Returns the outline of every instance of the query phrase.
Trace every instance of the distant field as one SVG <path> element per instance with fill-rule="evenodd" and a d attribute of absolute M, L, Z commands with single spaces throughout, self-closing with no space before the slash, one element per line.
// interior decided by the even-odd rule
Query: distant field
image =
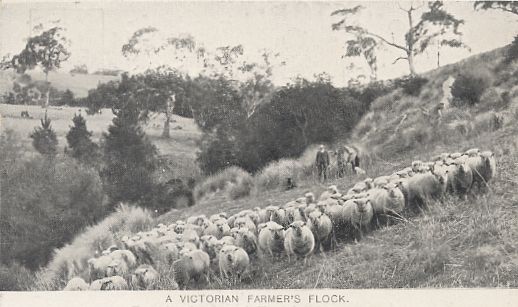
<path fill-rule="evenodd" d="M 185 118 L 177 116 L 173 116 L 171 124 L 171 139 L 164 139 L 160 137 L 162 132 L 164 119 L 163 115 L 156 115 L 143 127 L 146 133 L 157 147 L 161 155 L 166 155 L 176 162 L 179 168 L 179 173 L 187 175 L 193 172 L 194 161 L 197 149 L 196 144 L 197 140 L 201 137 L 201 133 L 195 124 L 192 119 Z M 57 133 L 60 150 L 63 150 L 66 144 L 66 135 L 72 125 L 72 119 L 74 115 L 80 111 L 87 120 L 87 126 L 88 130 L 93 132 L 93 138 L 97 143 L 100 139 L 103 132 L 106 132 L 113 118 L 113 115 L 110 109 L 103 109 L 101 114 L 91 115 L 87 115 L 85 108 L 63 107 L 49 107 L 48 111 L 48 115 L 52 121 L 52 126 Z M 0 130 L 3 131 L 9 129 L 13 130 L 18 134 L 21 141 L 27 149 L 28 152 L 34 152 L 31 144 L 32 140 L 29 136 L 36 126 L 40 126 L 40 119 L 44 117 L 45 109 L 39 106 L 29 106 L 0 104 Z M 27 109 L 32 119 L 21 118 L 20 113 Z"/>

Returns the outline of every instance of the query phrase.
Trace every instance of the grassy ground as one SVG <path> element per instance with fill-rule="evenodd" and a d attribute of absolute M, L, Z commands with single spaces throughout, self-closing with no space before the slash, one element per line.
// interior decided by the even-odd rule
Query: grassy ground
<path fill-rule="evenodd" d="M 250 276 L 238 284 L 230 284 L 214 277 L 209 284 L 198 285 L 199 289 L 282 288 L 393 288 L 416 287 L 518 287 L 518 242 L 515 238 L 518 234 L 518 195 L 517 191 L 518 155 L 517 129 L 507 129 L 471 140 L 452 145 L 448 148 L 438 147 L 428 152 L 416 152 L 388 161 L 377 161 L 368 171 L 370 176 L 385 174 L 409 165 L 413 159 L 425 159 L 444 151 L 457 151 L 475 146 L 492 150 L 497 154 L 498 174 L 490 184 L 489 191 L 462 200 L 448 195 L 445 200 L 434 204 L 422 214 L 414 215 L 407 214 L 408 221 L 375 230 L 358 243 L 341 241 L 335 250 L 327 253 L 314 255 L 306 267 L 299 261 L 291 264 L 284 259 L 262 263 L 258 260 L 252 264 Z M 222 199 L 213 199 L 182 211 L 173 211 L 159 218 L 157 222 L 169 222 L 195 214 L 209 214 L 224 211 L 230 214 L 243 209 L 272 204 L 282 204 L 302 195 L 307 189 L 319 193 L 324 187 L 308 182 L 303 186 L 285 193 L 281 191 L 268 192 L 262 195 L 233 201 Z M 343 189 L 350 187 L 358 178 L 351 177 L 331 182 Z"/>

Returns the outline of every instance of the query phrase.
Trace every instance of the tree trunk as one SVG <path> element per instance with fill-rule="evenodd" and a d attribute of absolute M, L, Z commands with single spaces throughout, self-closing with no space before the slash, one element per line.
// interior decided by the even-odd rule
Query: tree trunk
<path fill-rule="evenodd" d="M 175 101 L 174 94 L 171 98 L 167 99 L 165 113 L 166 118 L 164 123 L 164 127 L 162 135 L 163 138 L 170 138 L 170 121 L 172 113 L 174 109 L 174 103 Z"/>
<path fill-rule="evenodd" d="M 48 72 L 46 72 L 45 75 L 45 83 L 46 81 L 47 90 L 45 106 L 44 106 L 46 110 L 48 108 L 50 99 L 50 85 L 48 81 Z"/>
<path fill-rule="evenodd" d="M 407 59 L 408 57 L 409 68 L 411 76 L 415 76 L 416 74 L 415 68 L 414 65 L 414 58 L 413 47 L 415 43 L 415 40 L 413 34 L 413 21 L 412 12 L 414 9 L 412 6 L 407 12 L 408 16 L 409 26 L 408 38 L 407 43 L 408 50 L 407 48 Z"/>

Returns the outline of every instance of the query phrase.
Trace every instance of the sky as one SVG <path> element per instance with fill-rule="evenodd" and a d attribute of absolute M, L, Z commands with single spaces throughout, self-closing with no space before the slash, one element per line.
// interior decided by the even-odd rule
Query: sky
<path fill-rule="evenodd" d="M 85 64 L 91 72 L 101 68 L 118 68 L 129 71 L 142 63 L 143 58 L 125 59 L 121 53 L 121 48 L 136 30 L 150 26 L 157 28 L 163 37 L 189 34 L 210 50 L 222 46 L 242 44 L 246 53 L 252 55 L 262 48 L 278 52 L 287 65 L 274 69 L 274 84 L 283 85 L 298 75 L 312 80 L 315 74 L 325 72 L 330 75 L 333 83 L 340 86 L 346 84 L 349 79 L 359 74 L 369 75 L 366 64 L 360 59 L 353 62 L 358 67 L 352 70 L 349 66 L 350 60 L 341 58 L 345 50 L 346 33 L 340 31 L 331 31 L 331 25 L 339 19 L 331 14 L 334 10 L 356 6 L 360 2 L 313 2 L 301 1 L 267 2 L 250 2 L 164 1 L 160 2 L 148 1 L 135 2 L 123 1 L 77 1 L 37 2 L 3 1 L 0 12 L 0 55 L 15 54 L 21 51 L 35 24 L 42 23 L 49 26 L 55 20 L 66 29 L 66 34 L 70 41 L 71 58 L 60 68 L 66 72 L 76 65 Z M 445 8 L 457 17 L 466 20 L 461 29 L 464 42 L 472 49 L 441 49 L 441 65 L 456 62 L 466 57 L 509 44 L 518 30 L 518 19 L 515 15 L 494 10 L 477 12 L 473 10 L 473 3 L 446 1 Z M 410 2 L 361 1 L 365 8 L 353 21 L 372 31 L 402 44 L 404 34 L 408 26 L 406 14 L 397 6 L 408 7 Z M 403 55 L 396 49 L 386 46 L 378 53 L 378 78 L 385 79 L 408 74 L 408 65 L 404 60 L 392 65 L 393 59 Z M 437 47 L 433 46 L 430 51 L 416 58 L 416 68 L 419 73 L 437 67 Z M 413 2 L 419 6 L 423 2 Z"/>

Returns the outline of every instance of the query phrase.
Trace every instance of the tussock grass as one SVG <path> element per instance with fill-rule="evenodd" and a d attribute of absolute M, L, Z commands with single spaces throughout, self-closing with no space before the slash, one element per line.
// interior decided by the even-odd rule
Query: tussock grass
<path fill-rule="evenodd" d="M 37 273 L 34 290 L 60 290 L 66 285 L 67 281 L 73 277 L 78 276 L 88 281 L 88 271 L 87 260 L 99 254 L 105 249 L 114 244 L 121 245 L 120 239 L 125 235 L 129 235 L 141 231 L 145 231 L 151 229 L 155 224 L 150 212 L 139 207 L 125 205 L 121 205 L 116 211 L 97 224 L 89 227 L 69 244 L 55 251 L 53 258 L 49 264 L 43 269 Z"/>
<path fill-rule="evenodd" d="M 197 202 L 202 200 L 205 197 L 211 197 L 217 194 L 222 194 L 232 199 L 238 199 L 249 195 L 253 186 L 252 176 L 244 170 L 236 166 L 232 166 L 206 178 L 194 188 L 194 195 Z"/>

